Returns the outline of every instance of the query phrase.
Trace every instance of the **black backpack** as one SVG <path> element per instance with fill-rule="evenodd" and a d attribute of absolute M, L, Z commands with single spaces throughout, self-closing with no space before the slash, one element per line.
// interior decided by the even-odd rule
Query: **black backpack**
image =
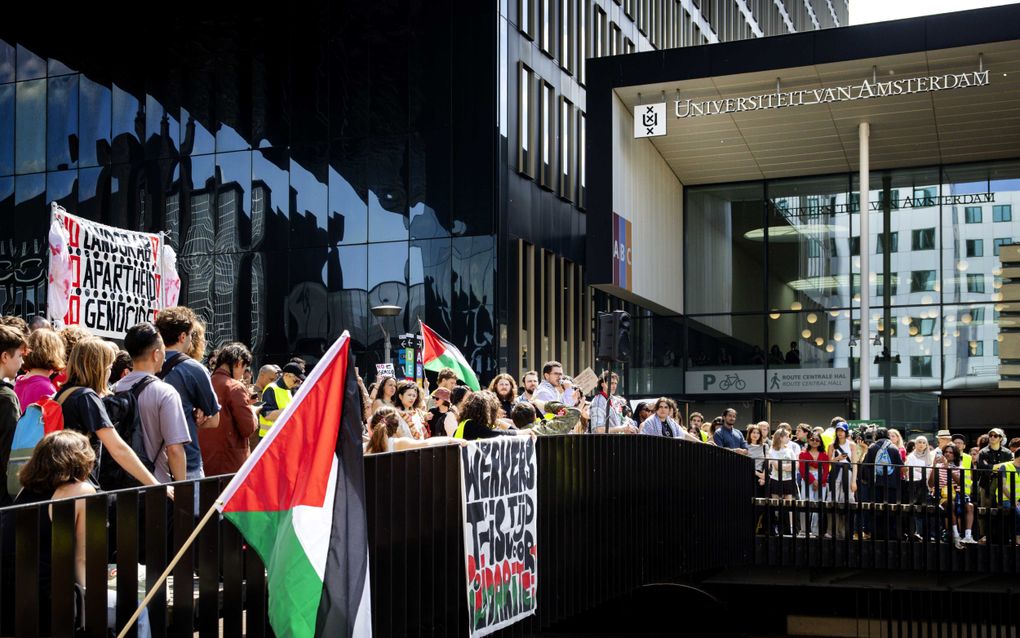
<path fill-rule="evenodd" d="M 105 408 L 115 428 L 120 436 L 136 454 L 142 463 L 150 472 L 154 472 L 155 464 L 146 454 L 141 424 L 140 412 L 138 408 L 138 399 L 142 391 L 157 379 L 153 376 L 147 375 L 126 390 L 116 392 L 103 398 Z M 137 487 L 142 485 L 115 461 L 104 446 L 100 463 L 99 480 L 100 486 L 105 490 L 112 490 Z M 162 452 L 162 448 L 157 452 L 156 457 Z"/>

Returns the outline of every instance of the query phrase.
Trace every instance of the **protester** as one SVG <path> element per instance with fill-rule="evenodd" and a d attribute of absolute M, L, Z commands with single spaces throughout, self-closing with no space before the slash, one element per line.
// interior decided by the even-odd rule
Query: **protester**
<path fill-rule="evenodd" d="M 907 451 L 905 447 L 905 443 L 901 434 L 896 428 L 889 428 L 888 433 L 890 442 L 899 452 L 901 456 L 901 460 L 906 461 Z"/>
<path fill-rule="evenodd" d="M 1015 437 L 1010 439 L 1007 448 L 1013 453 L 1015 457 L 1020 450 L 1020 437 Z"/>
<path fill-rule="evenodd" d="M 23 412 L 32 404 L 43 398 L 50 398 L 56 393 L 56 386 L 51 380 L 51 376 L 65 368 L 66 353 L 63 341 L 57 333 L 49 329 L 42 328 L 34 331 L 28 337 L 28 350 L 24 358 L 23 366 L 28 372 L 18 378 L 13 386 Z"/>
<path fill-rule="evenodd" d="M 198 433 L 205 474 L 211 476 L 236 473 L 249 455 L 249 439 L 258 428 L 258 422 L 251 404 L 248 389 L 242 380 L 244 371 L 251 365 L 252 355 L 245 345 L 236 342 L 227 344 L 220 349 L 217 358 L 217 367 L 213 373 L 211 381 L 220 408 L 218 425 L 214 428 L 201 428 Z"/>
<path fill-rule="evenodd" d="M 708 438 L 707 433 L 702 431 L 702 427 L 706 421 L 700 412 L 692 412 L 688 420 L 689 424 L 688 430 L 691 435 L 701 439 L 704 443 Z"/>
<path fill-rule="evenodd" d="M 117 350 L 114 361 L 111 367 L 110 373 L 108 381 L 108 385 L 113 386 L 118 381 L 132 371 L 132 363 L 130 355 L 125 350 Z"/>
<path fill-rule="evenodd" d="M 27 325 L 29 334 L 38 330 L 53 330 L 51 323 L 44 317 L 40 315 L 33 315 L 28 321 Z"/>
<path fill-rule="evenodd" d="M 670 416 L 671 407 L 669 398 L 661 397 L 654 403 L 654 413 L 642 422 L 640 429 L 641 434 L 671 438 L 679 438 L 701 442 L 697 438 L 690 435 L 673 420 Z"/>
<path fill-rule="evenodd" d="M 444 387 L 440 387 L 431 393 L 435 406 L 428 411 L 428 421 L 430 436 L 453 436 L 458 424 L 457 414 L 451 402 L 451 391 Z"/>
<path fill-rule="evenodd" d="M 1007 513 L 1012 512 L 1014 521 L 1013 532 L 1015 544 L 1020 546 L 1020 456 L 1015 456 L 1011 461 L 1000 463 L 995 467 L 997 488 L 996 495 L 996 501 Z"/>
<path fill-rule="evenodd" d="M 494 393 L 499 401 L 502 412 L 500 418 L 510 419 L 512 408 L 517 398 L 517 387 L 516 383 L 511 375 L 502 373 L 495 376 L 488 386 L 488 390 Z"/>
<path fill-rule="evenodd" d="M 125 335 L 124 345 L 133 360 L 133 371 L 116 384 L 116 391 L 135 390 L 138 394 L 137 405 L 141 421 L 145 454 L 155 463 L 155 478 L 164 483 L 173 480 L 184 480 L 187 475 L 187 461 L 184 445 L 190 442 L 189 428 L 179 394 L 175 389 L 155 376 L 163 367 L 166 353 L 159 332 L 153 324 L 144 322 L 131 327 Z M 142 384 L 140 391 L 135 388 L 136 384 Z"/>
<path fill-rule="evenodd" d="M 158 376 L 178 392 L 188 425 L 190 441 L 183 446 L 186 454 L 188 479 L 199 479 L 205 476 L 198 432 L 198 428 L 214 428 L 218 425 L 220 407 L 209 375 L 202 364 L 187 354 L 194 349 L 194 334 L 201 323 L 191 309 L 184 307 L 171 307 L 160 310 L 155 323 L 166 349 L 164 362 Z"/>
<path fill-rule="evenodd" d="M 522 392 L 518 398 L 518 402 L 531 402 L 534 394 L 539 384 L 537 371 L 532 370 L 527 372 L 522 376 L 521 381 Z"/>
<path fill-rule="evenodd" d="M 425 404 L 418 386 L 414 381 L 404 380 L 397 384 L 396 395 L 397 408 L 400 415 L 410 430 L 412 437 L 416 439 L 429 438 L 430 432 L 426 425 L 426 414 L 424 408 Z"/>
<path fill-rule="evenodd" d="M 866 500 L 873 503 L 897 503 L 901 495 L 900 488 L 900 469 L 903 464 L 902 458 L 897 449 L 889 441 L 887 428 L 882 427 L 876 431 L 875 440 L 869 448 L 864 459 L 865 469 L 863 473 L 863 481 L 867 487 Z M 885 541 L 886 531 L 894 537 L 898 535 L 893 521 L 892 525 L 887 511 L 882 511 L 878 517 L 873 516 L 870 510 L 864 515 L 865 531 L 868 535 L 878 533 Z"/>
<path fill-rule="evenodd" d="M 207 347 L 206 336 L 206 327 L 204 322 L 192 313 L 193 320 L 192 324 L 190 346 L 184 353 L 188 355 L 191 359 L 200 364 L 205 360 Z M 214 369 L 219 366 L 218 355 L 215 364 L 210 360 L 210 367 Z M 160 311 L 160 317 L 170 308 Z M 159 317 L 157 317 L 157 328 L 159 325 Z"/>
<path fill-rule="evenodd" d="M 68 379 L 57 398 L 62 410 L 64 429 L 76 431 L 88 438 L 97 460 L 92 473 L 92 480 L 95 485 L 108 489 L 116 489 L 125 486 L 105 484 L 102 470 L 110 464 L 115 464 L 142 485 L 155 485 L 159 483 L 138 457 L 135 452 L 114 427 L 102 397 L 107 396 L 109 391 L 106 381 L 116 355 L 111 344 L 94 337 L 88 337 L 77 342 L 68 359 L 67 371 Z"/>
<path fill-rule="evenodd" d="M 638 427 L 648 418 L 653 414 L 652 404 L 646 402 L 639 402 L 634 409 L 634 421 L 637 423 Z"/>
<path fill-rule="evenodd" d="M 259 437 L 263 438 L 291 401 L 295 392 L 305 378 L 304 364 L 292 360 L 283 366 L 279 379 L 267 386 L 262 395 L 262 406 L 259 411 Z"/>
<path fill-rule="evenodd" d="M 281 367 L 273 364 L 266 364 L 261 367 L 254 384 L 260 398 L 267 386 L 277 380 L 281 373 Z"/>
<path fill-rule="evenodd" d="M 365 454 L 373 454 L 452 444 L 466 445 L 467 441 L 444 436 L 433 437 L 423 440 L 399 436 L 401 418 L 396 408 L 385 406 L 374 412 L 368 423 L 370 437 L 365 449 Z"/>
<path fill-rule="evenodd" d="M 914 447 L 906 459 L 909 502 L 918 508 L 922 508 L 928 505 L 929 487 L 928 476 L 934 463 L 935 455 L 928 445 L 927 438 L 923 436 L 918 436 L 913 441 Z M 918 514 L 914 516 L 914 527 L 913 538 L 921 542 L 930 536 L 925 527 L 925 518 Z"/>
<path fill-rule="evenodd" d="M 5 315 L 0 317 L 0 325 L 7 326 L 21 333 L 27 339 L 30 331 L 27 322 L 20 316 Z"/>
<path fill-rule="evenodd" d="M 596 393 L 588 409 L 590 425 L 588 431 L 594 433 L 623 433 L 630 434 L 637 433 L 637 428 L 630 424 L 623 423 L 621 416 L 614 408 L 611 402 L 611 378 L 604 374 L 598 378 Z"/>
<path fill-rule="evenodd" d="M 831 501 L 838 504 L 852 504 L 856 502 L 858 466 L 854 457 L 856 445 L 849 439 L 849 429 L 845 422 L 839 420 L 834 427 L 834 439 L 827 451 L 832 464 L 829 476 L 829 493 Z M 844 539 L 849 530 L 853 530 L 853 511 L 847 506 L 837 506 L 831 520 L 830 531 L 834 531 L 837 539 Z"/>
<path fill-rule="evenodd" d="M 561 387 L 561 380 L 563 376 L 562 365 L 557 361 L 548 361 L 543 367 L 543 375 L 544 379 L 538 386 L 533 395 L 532 402 L 535 403 L 540 412 L 544 410 L 544 403 L 551 401 L 563 402 L 563 393 Z"/>
<path fill-rule="evenodd" d="M 0 507 L 9 506 L 12 501 L 7 489 L 7 471 L 11 447 L 17 423 L 21 415 L 20 403 L 12 385 L 7 379 L 14 379 L 21 368 L 27 343 L 24 333 L 8 325 L 0 325 L 0 478 L 4 479 L 0 487 Z"/>
<path fill-rule="evenodd" d="M 487 391 L 473 393 L 465 399 L 463 407 L 460 411 L 460 421 L 454 437 L 458 439 L 475 440 L 475 439 L 492 438 L 502 435 L 514 435 L 535 434 L 530 430 L 519 430 L 515 429 L 505 430 L 498 427 L 497 416 L 499 406 L 494 394 Z"/>
<path fill-rule="evenodd" d="M 396 378 L 384 374 L 379 376 L 370 394 L 370 398 L 372 401 L 372 409 L 373 413 L 382 407 L 396 407 L 396 401 L 395 396 L 397 388 Z"/>
<path fill-rule="evenodd" d="M 87 330 L 77 325 L 70 326 L 65 326 L 57 332 L 64 344 L 64 351 L 66 356 L 69 356 L 75 344 L 81 340 L 92 336 Z M 59 389 L 67 381 L 67 374 L 66 370 L 62 370 L 55 375 L 51 377 L 56 388 Z"/>
<path fill-rule="evenodd" d="M 991 503 L 990 480 L 990 471 L 1000 464 L 1013 460 L 1014 454 L 1005 446 L 1006 440 L 1004 431 L 1000 428 L 993 428 L 988 433 L 988 444 L 979 451 L 976 465 L 976 469 L 981 471 L 978 476 L 980 507 L 988 507 Z"/>

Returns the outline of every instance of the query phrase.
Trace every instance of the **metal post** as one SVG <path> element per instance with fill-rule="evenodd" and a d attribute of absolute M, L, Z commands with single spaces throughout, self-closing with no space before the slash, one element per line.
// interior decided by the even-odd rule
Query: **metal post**
<path fill-rule="evenodd" d="M 869 256 L 870 252 L 869 243 L 869 141 L 870 127 L 868 122 L 860 122 L 859 127 L 859 200 L 860 226 L 859 254 L 860 264 L 860 321 L 861 325 L 859 378 L 860 386 L 860 419 L 870 419 L 870 370 L 871 360 L 870 351 L 871 347 L 870 328 L 870 277 L 871 273 Z"/>

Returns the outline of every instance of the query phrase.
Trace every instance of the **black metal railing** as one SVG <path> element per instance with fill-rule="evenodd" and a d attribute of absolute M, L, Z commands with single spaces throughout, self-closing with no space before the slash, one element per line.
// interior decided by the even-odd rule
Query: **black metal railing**
<path fill-rule="evenodd" d="M 774 460 L 765 462 L 763 482 L 759 475 L 749 479 L 755 486 L 755 564 L 765 566 L 872 568 L 906 570 L 956 570 L 1016 574 L 1020 565 L 1020 518 L 1017 507 L 1018 472 L 954 467 L 941 465 L 892 466 L 888 464 Z M 789 481 L 795 486 L 790 494 Z"/>
<path fill-rule="evenodd" d="M 751 460 L 718 448 L 656 437 L 591 435 L 541 437 L 538 441 L 538 490 L 539 601 L 537 615 L 504 632 L 517 635 L 550 625 L 652 582 L 683 582 L 703 571 L 752 563 L 753 485 L 732 478 L 750 473 Z M 84 498 L 86 563 L 84 607 L 77 611 L 74 566 L 75 501 L 68 500 L 0 509 L 0 520 L 7 542 L 0 557 L 0 636 L 74 636 L 76 624 L 84 626 L 84 635 L 106 638 L 109 627 L 121 627 L 197 523 L 193 497 L 198 490 L 200 513 L 212 505 L 229 476 L 174 484 L 175 500 L 168 500 L 165 486 L 104 493 Z M 467 635 L 467 603 L 458 448 L 441 447 L 367 457 L 365 463 L 374 631 L 378 635 Z M 173 581 L 148 607 L 146 620 L 153 636 L 268 636 L 265 567 L 232 525 L 221 520 L 209 524 L 173 571 Z M 108 578 L 111 566 L 116 568 L 115 586 Z"/>

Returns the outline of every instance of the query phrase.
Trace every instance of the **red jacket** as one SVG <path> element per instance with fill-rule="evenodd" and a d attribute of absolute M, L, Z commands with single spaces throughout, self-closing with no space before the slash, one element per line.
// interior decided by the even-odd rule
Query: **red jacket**
<path fill-rule="evenodd" d="M 819 478 L 822 485 L 826 485 L 829 471 L 829 458 L 824 451 L 819 451 L 818 458 L 814 460 L 809 451 L 803 450 L 800 456 L 799 470 L 802 477 L 809 485 L 814 483 L 815 478 L 808 470 L 819 469 Z"/>
<path fill-rule="evenodd" d="M 224 370 L 218 369 L 212 374 L 212 384 L 221 408 L 219 422 L 216 428 L 198 429 L 199 441 L 206 476 L 235 473 L 249 456 L 248 438 L 258 429 L 258 422 L 250 406 L 249 395 L 244 384 L 230 377 Z"/>

